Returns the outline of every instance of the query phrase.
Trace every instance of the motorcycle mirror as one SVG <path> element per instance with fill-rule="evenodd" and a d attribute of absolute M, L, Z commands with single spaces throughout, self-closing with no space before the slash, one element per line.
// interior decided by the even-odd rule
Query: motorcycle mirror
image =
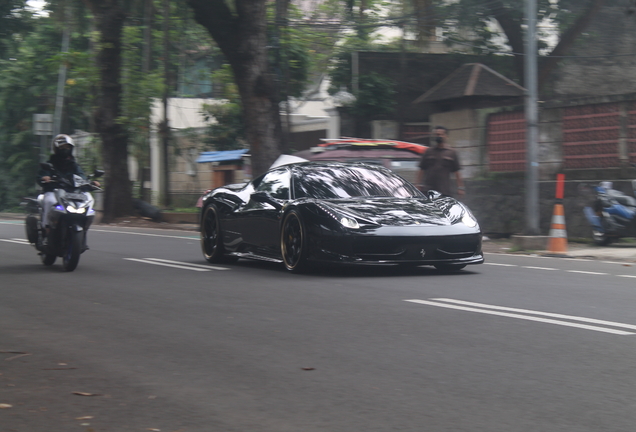
<path fill-rule="evenodd" d="M 54 168 L 52 164 L 48 162 L 41 162 L 40 165 L 41 168 L 49 170 L 55 169 Z"/>
<path fill-rule="evenodd" d="M 104 171 L 103 170 L 99 170 L 95 169 L 93 175 L 94 178 L 98 178 L 104 175 Z"/>

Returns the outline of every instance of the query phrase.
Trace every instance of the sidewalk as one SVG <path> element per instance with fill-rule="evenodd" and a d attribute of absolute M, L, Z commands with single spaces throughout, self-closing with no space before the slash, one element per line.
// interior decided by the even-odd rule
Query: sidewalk
<path fill-rule="evenodd" d="M 579 258 L 584 259 L 617 261 L 629 263 L 636 263 L 636 241 L 625 240 L 618 243 L 602 247 L 584 243 L 569 242 L 567 253 L 563 256 L 567 258 Z M 160 229 L 168 229 L 198 232 L 198 224 L 154 222 L 146 218 L 135 216 L 125 218 L 121 218 L 110 224 L 103 224 L 98 221 L 94 224 L 98 226 L 109 226 Z M 535 250 L 520 250 L 510 238 L 494 239 L 484 236 L 482 247 L 484 252 L 491 253 L 526 255 L 530 254 L 544 256 L 555 256 L 545 249 Z M 0 220 L 23 220 L 25 215 L 20 213 L 0 213 Z"/>
<path fill-rule="evenodd" d="M 597 260 L 604 260 L 636 263 L 636 242 L 630 242 L 626 240 L 607 246 L 596 246 L 590 243 L 569 242 L 566 254 L 554 254 L 544 249 L 534 250 L 521 250 L 516 247 L 512 239 L 489 239 L 486 235 L 482 243 L 483 252 L 490 253 L 514 254 L 525 255 L 531 254 L 542 256 L 561 256 L 565 258 L 575 258 Z"/>

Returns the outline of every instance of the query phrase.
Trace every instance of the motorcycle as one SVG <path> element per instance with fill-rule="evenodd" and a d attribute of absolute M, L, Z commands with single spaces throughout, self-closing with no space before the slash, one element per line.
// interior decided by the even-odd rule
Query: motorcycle
<path fill-rule="evenodd" d="M 593 242 L 598 245 L 605 246 L 620 238 L 636 236 L 636 199 L 617 190 L 613 189 L 613 182 L 602 182 L 597 186 L 591 187 L 583 184 L 580 190 L 583 195 L 588 197 L 590 202 L 582 209 L 591 226 Z M 632 180 L 632 190 L 636 193 L 636 180 Z"/>
<path fill-rule="evenodd" d="M 87 232 L 93 221 L 95 214 L 94 207 L 94 200 L 90 192 L 102 189 L 92 184 L 92 180 L 103 175 L 103 171 L 97 170 L 86 180 L 75 174 L 72 181 L 63 177 L 56 172 L 50 163 L 41 164 L 52 172 L 51 180 L 55 187 L 53 191 L 55 195 L 56 202 L 49 211 L 48 218 L 49 231 L 47 235 L 42 215 L 44 194 L 40 194 L 37 198 L 25 198 L 25 204 L 27 212 L 26 221 L 26 232 L 27 240 L 36 248 L 43 264 L 47 266 L 53 265 L 58 257 L 62 258 L 62 265 L 64 270 L 69 272 L 75 270 L 79 262 L 80 255 L 87 250 L 86 239 Z"/>

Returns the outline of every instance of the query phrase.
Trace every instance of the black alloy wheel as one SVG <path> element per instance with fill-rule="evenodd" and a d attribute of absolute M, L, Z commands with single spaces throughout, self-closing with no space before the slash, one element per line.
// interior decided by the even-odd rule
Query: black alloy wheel
<path fill-rule="evenodd" d="M 306 259 L 307 251 L 307 241 L 304 227 L 301 216 L 297 210 L 292 210 L 285 215 L 281 233 L 281 252 L 286 269 L 293 272 L 302 272 L 308 268 Z"/>
<path fill-rule="evenodd" d="M 206 207 L 202 215 L 200 230 L 201 246 L 204 257 L 209 263 L 234 262 L 239 259 L 236 257 L 230 257 L 226 256 L 222 241 L 222 233 L 218 216 L 218 208 L 213 204 Z"/>

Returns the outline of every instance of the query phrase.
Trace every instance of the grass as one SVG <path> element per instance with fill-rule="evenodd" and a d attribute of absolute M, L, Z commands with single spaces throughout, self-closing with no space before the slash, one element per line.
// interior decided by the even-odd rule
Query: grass
<path fill-rule="evenodd" d="M 174 212 L 179 213 L 196 213 L 200 212 L 200 208 L 196 207 L 184 207 L 186 208 L 181 208 L 167 209 L 166 211 Z"/>

